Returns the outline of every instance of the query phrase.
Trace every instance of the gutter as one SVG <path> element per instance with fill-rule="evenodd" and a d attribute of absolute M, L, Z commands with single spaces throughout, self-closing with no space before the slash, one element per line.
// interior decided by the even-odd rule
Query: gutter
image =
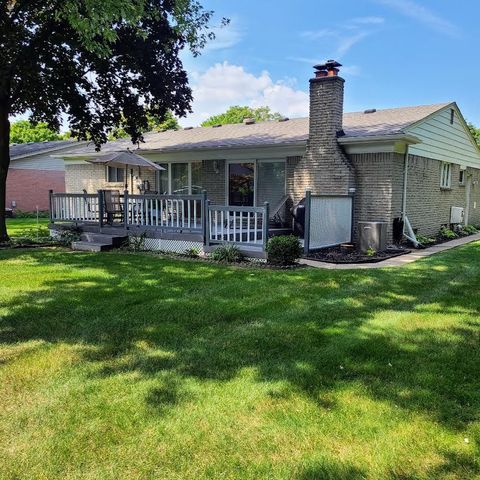
<path fill-rule="evenodd" d="M 351 136 L 347 136 L 341 137 L 337 139 L 339 143 L 345 145 L 370 143 L 375 142 L 388 143 L 393 142 L 400 141 L 404 142 L 408 144 L 416 144 L 421 143 L 421 140 L 417 137 L 413 135 L 404 133 L 398 133 L 400 134 L 387 135 L 383 135 L 357 136 L 359 137 Z"/>

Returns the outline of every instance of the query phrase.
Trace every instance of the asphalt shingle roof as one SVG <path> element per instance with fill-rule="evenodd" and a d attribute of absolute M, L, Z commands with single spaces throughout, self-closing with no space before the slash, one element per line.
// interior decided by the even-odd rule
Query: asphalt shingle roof
<path fill-rule="evenodd" d="M 196 128 L 145 134 L 145 142 L 140 144 L 140 151 L 155 151 L 162 152 L 183 151 L 197 149 L 217 149 L 235 147 L 282 145 L 305 143 L 308 139 L 309 127 L 309 117 L 292 119 L 283 122 L 275 121 L 262 122 L 250 125 L 239 124 L 216 127 L 200 127 Z M 346 137 L 356 137 L 403 134 L 405 128 L 417 122 L 450 104 L 448 103 L 439 104 L 379 110 L 374 113 L 357 112 L 344 114 L 343 127 Z M 106 153 L 128 149 L 136 150 L 128 138 L 108 143 L 102 147 L 102 153 Z M 90 144 L 74 150 L 75 155 L 95 154 L 94 146 Z"/>
<path fill-rule="evenodd" d="M 19 144 L 10 145 L 10 155 L 11 159 L 15 159 L 15 158 L 40 154 L 44 152 L 60 149 L 64 148 L 68 146 L 73 146 L 76 144 L 72 141 L 68 140 L 66 141 L 53 141 L 39 142 Z"/>

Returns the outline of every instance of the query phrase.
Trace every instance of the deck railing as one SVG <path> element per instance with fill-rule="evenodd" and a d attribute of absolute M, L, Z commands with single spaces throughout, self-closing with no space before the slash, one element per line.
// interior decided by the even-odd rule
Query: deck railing
<path fill-rule="evenodd" d="M 201 234 L 206 245 L 224 244 L 231 243 L 264 248 L 268 239 L 269 215 L 268 202 L 261 207 L 225 206 L 211 205 L 207 200 L 206 192 L 199 195 L 132 195 L 125 191 L 115 203 L 117 210 L 115 215 L 108 211 L 104 190 L 96 194 L 50 193 L 50 218 L 52 222 L 78 222 L 97 225 L 101 228 L 109 225 L 120 226 L 126 229 L 139 229 L 171 232 L 179 235 L 188 233 Z"/>
<path fill-rule="evenodd" d="M 268 238 L 269 210 L 267 201 L 263 207 L 243 207 L 208 205 L 207 243 L 212 244 L 219 244 L 232 243 L 264 247 Z"/>
<path fill-rule="evenodd" d="M 196 195 L 131 195 L 127 193 L 124 196 L 124 221 L 127 226 L 144 227 L 150 227 L 158 229 L 187 232 L 202 232 L 205 213 L 206 195 Z"/>
<path fill-rule="evenodd" d="M 52 221 L 64 221 L 88 223 L 98 223 L 100 218 L 100 203 L 98 194 L 76 194 L 56 193 L 50 192 L 50 216 Z"/>

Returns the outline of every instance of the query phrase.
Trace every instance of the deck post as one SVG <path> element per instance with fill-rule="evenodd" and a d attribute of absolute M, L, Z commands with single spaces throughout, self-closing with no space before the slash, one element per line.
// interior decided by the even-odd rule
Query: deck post
<path fill-rule="evenodd" d="M 104 225 L 104 194 L 103 190 L 99 190 L 97 191 L 98 197 L 98 205 L 99 219 L 99 223 L 100 233 Z"/>
<path fill-rule="evenodd" d="M 124 204 L 123 208 L 124 218 L 124 227 L 126 231 L 128 229 L 129 217 L 129 193 L 127 189 L 125 189 L 124 192 Z"/>
<path fill-rule="evenodd" d="M 54 223 L 54 219 L 53 196 L 53 190 L 49 190 L 49 219 L 52 224 Z"/>
<path fill-rule="evenodd" d="M 308 255 L 310 248 L 310 239 L 311 205 L 311 191 L 306 189 L 305 195 L 306 193 L 305 200 L 305 212 L 304 235 L 304 253 Z"/>
<path fill-rule="evenodd" d="M 210 244 L 210 200 L 207 199 L 205 203 L 205 228 L 204 245 L 208 247 Z"/>
<path fill-rule="evenodd" d="M 262 224 L 263 230 L 263 250 L 265 251 L 268 240 L 269 230 L 269 202 L 264 202 L 263 225 Z"/>
<path fill-rule="evenodd" d="M 208 218 L 207 220 L 208 210 L 208 202 L 207 193 L 204 189 L 202 192 L 201 210 L 202 224 L 202 233 L 203 237 L 204 245 L 207 245 L 207 241 L 206 237 L 207 231 L 207 226 Z"/>

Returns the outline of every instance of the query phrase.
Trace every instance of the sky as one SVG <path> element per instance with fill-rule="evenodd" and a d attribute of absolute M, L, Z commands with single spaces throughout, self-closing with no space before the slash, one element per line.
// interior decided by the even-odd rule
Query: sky
<path fill-rule="evenodd" d="M 478 59 L 480 0 L 296 0 L 202 0 L 203 6 L 216 12 L 213 23 L 217 37 L 198 58 L 184 52 L 183 59 L 194 95 L 193 113 L 179 122 L 184 126 L 195 126 L 210 116 L 224 111 L 231 105 L 268 106 L 290 118 L 308 115 L 308 81 L 313 75 L 313 65 L 332 58 L 343 64 L 341 74 L 345 79 L 345 111 L 357 111 L 369 108 L 385 108 L 456 101 L 467 119 L 480 127 L 480 63 Z M 231 20 L 227 27 L 217 28 L 223 16 Z"/>

